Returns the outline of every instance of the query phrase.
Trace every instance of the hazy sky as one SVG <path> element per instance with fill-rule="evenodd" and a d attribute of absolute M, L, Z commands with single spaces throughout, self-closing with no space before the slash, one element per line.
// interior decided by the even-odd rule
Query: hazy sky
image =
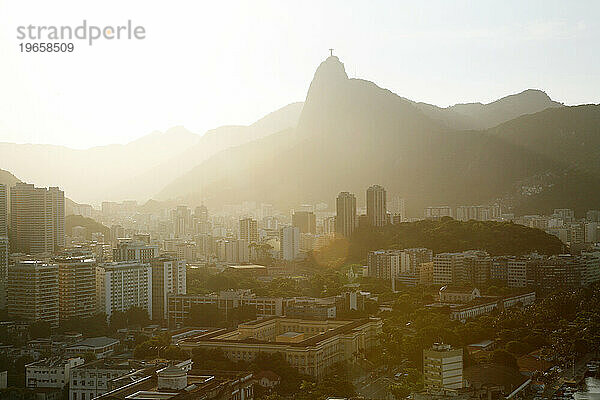
<path fill-rule="evenodd" d="M 197 133 L 225 124 L 249 124 L 265 114 L 291 102 L 303 100 L 315 69 L 333 47 L 351 77 L 365 78 L 406 97 L 443 106 L 470 101 L 486 102 L 529 88 L 545 89 L 553 99 L 569 104 L 600 103 L 600 1 L 492 1 L 455 2 L 451 1 L 274 1 L 270 2 L 180 1 L 16 1 L 0 0 L 0 141 L 62 144 L 80 148 L 96 145 L 128 142 L 151 132 L 181 125 Z M 145 41 L 102 41 L 89 46 L 79 41 L 73 54 L 42 54 L 20 53 L 16 27 L 20 25 L 80 25 L 83 19 L 95 25 L 120 25 L 131 19 L 135 25 L 143 25 L 147 32 Z"/>

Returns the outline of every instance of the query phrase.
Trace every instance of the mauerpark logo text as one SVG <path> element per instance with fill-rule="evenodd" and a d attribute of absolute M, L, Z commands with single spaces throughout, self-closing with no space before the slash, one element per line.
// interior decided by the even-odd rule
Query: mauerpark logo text
<path fill-rule="evenodd" d="M 36 25 L 20 26 L 17 27 L 17 39 L 22 40 L 71 40 L 75 39 L 86 40 L 91 46 L 95 40 L 115 40 L 126 39 L 131 40 L 135 39 L 140 40 L 145 39 L 146 33 L 144 26 L 133 26 L 131 20 L 128 20 L 126 25 L 110 26 L 104 26 L 88 25 L 87 20 L 83 20 L 83 24 L 75 27 L 69 26 L 40 26 Z"/>

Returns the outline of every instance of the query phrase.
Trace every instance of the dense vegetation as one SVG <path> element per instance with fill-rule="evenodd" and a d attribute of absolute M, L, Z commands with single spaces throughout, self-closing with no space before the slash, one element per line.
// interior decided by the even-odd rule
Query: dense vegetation
<path fill-rule="evenodd" d="M 333 367 L 329 376 L 318 382 L 310 376 L 301 374 L 285 360 L 281 353 L 259 353 L 256 358 L 251 361 L 230 361 L 220 349 L 206 349 L 196 348 L 191 355 L 194 363 L 194 369 L 205 370 L 248 370 L 256 373 L 262 371 L 272 371 L 281 377 L 281 383 L 271 390 L 266 390 L 255 384 L 256 397 L 264 399 L 277 400 L 290 397 L 300 400 L 324 399 L 331 396 L 342 397 L 350 397 L 356 394 L 350 381 L 349 372 L 344 364 L 338 364 Z"/>
<path fill-rule="evenodd" d="M 91 240 L 92 233 L 98 232 L 102 233 L 107 241 L 110 236 L 110 229 L 104 225 L 98 222 L 93 219 L 89 218 L 79 215 L 68 215 L 65 219 L 65 233 L 70 236 L 72 235 L 72 229 L 76 226 L 80 226 L 86 228 L 86 239 Z"/>
<path fill-rule="evenodd" d="M 548 234 L 541 230 L 507 222 L 473 221 L 464 222 L 445 217 L 438 221 L 428 220 L 384 226 L 380 228 L 359 228 L 351 238 L 348 249 L 348 260 L 355 262 L 364 260 L 368 251 L 380 249 L 422 247 L 431 248 L 435 253 L 463 251 L 468 250 L 486 250 L 492 255 L 518 255 L 536 252 L 543 254 L 557 254 L 563 251 L 563 243 L 556 237 Z"/>
<path fill-rule="evenodd" d="M 538 301 L 530 307 L 509 309 L 502 313 L 496 312 L 470 320 L 465 324 L 449 320 L 447 315 L 422 308 L 430 299 L 418 288 L 407 289 L 396 298 L 392 311 L 383 314 L 384 324 L 380 345 L 366 356 L 375 364 L 383 366 L 407 365 L 418 370 L 422 370 L 422 350 L 429 347 L 435 342 L 443 341 L 457 347 L 463 347 L 487 339 L 496 340 L 496 350 L 487 353 L 487 359 L 472 360 L 465 350 L 465 367 L 479 363 L 495 364 L 513 369 L 517 368 L 517 358 L 538 348 L 544 356 L 556 363 L 561 364 L 575 356 L 600 350 L 600 316 L 597 312 L 600 307 L 600 284 L 595 286 L 552 294 Z M 418 384 L 418 376 L 401 387 L 396 387 L 394 391 L 399 393 Z"/>

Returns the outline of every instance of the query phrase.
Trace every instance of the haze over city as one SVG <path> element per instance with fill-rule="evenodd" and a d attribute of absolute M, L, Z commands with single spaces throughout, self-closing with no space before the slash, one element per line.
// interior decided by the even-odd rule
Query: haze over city
<path fill-rule="evenodd" d="M 363 2 L 222 2 L 211 4 L 178 1 L 166 8 L 160 3 L 107 1 L 93 5 L 72 1 L 52 2 L 1 2 L 0 7 L 0 51 L 3 60 L 0 81 L 4 93 L 0 105 L 0 141 L 23 143 L 48 143 L 80 148 L 132 141 L 151 132 L 182 125 L 198 135 L 222 125 L 249 124 L 281 106 L 303 100 L 314 68 L 333 48 L 349 67 L 348 76 L 368 79 L 405 97 L 444 107 L 463 102 L 486 102 L 530 88 L 543 89 L 554 99 L 569 105 L 599 102 L 600 85 L 597 66 L 600 6 L 594 1 L 569 4 L 560 1 L 502 2 L 380 2 L 378 8 Z M 98 25 L 121 24 L 130 20 L 145 27 L 148 36 L 143 42 L 108 42 L 80 46 L 75 53 L 64 57 L 20 57 L 15 51 L 17 25 L 79 25 L 85 19 Z"/>
<path fill-rule="evenodd" d="M 93 3 L 69 1 L 0 3 L 0 346 L 0 400 L 578 400 L 600 396 L 600 102 L 599 56 L 600 6 L 595 2 L 340 2 L 110 2 Z"/>

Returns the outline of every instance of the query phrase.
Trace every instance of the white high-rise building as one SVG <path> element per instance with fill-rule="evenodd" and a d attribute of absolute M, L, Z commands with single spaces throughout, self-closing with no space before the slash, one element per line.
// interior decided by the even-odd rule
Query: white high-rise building
<path fill-rule="evenodd" d="M 96 268 L 96 300 L 98 307 L 98 311 L 105 313 L 108 317 L 115 311 L 120 311 L 124 312 L 133 307 L 139 307 L 147 310 L 150 318 L 152 318 L 152 269 L 150 265 L 136 261 L 126 261 L 122 262 L 105 263 L 100 265 Z"/>
<path fill-rule="evenodd" d="M 186 294 L 186 264 L 185 260 L 168 257 L 159 257 L 151 260 L 152 274 L 152 310 L 155 318 L 162 318 L 166 320 L 168 316 L 168 304 L 167 300 L 169 294 L 180 295 Z"/>
<path fill-rule="evenodd" d="M 299 257 L 300 249 L 300 229 L 297 227 L 293 227 L 289 226 L 280 229 L 280 238 L 281 258 L 285 260 L 293 260 Z"/>

